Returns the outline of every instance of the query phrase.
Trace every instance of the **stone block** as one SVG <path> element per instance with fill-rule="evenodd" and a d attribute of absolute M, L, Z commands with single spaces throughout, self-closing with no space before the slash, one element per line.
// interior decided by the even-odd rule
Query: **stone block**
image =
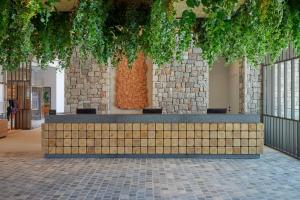
<path fill-rule="evenodd" d="M 51 154 L 55 154 L 56 152 L 56 147 L 49 147 L 48 149 L 48 153 Z"/>
<path fill-rule="evenodd" d="M 117 154 L 118 152 L 118 150 L 116 146 L 112 146 L 108 149 L 110 150 L 110 154 Z"/>
<path fill-rule="evenodd" d="M 140 131 L 141 127 L 140 128 L 140 123 L 133 123 L 132 127 L 133 131 Z"/>
<path fill-rule="evenodd" d="M 148 149 L 148 154 L 155 154 L 156 150 L 155 147 L 150 147 L 146 148 Z"/>
<path fill-rule="evenodd" d="M 64 137 L 65 139 L 69 139 L 73 136 L 72 135 L 71 131 L 64 131 Z"/>
<path fill-rule="evenodd" d="M 86 154 L 87 153 L 86 148 L 87 147 L 79 147 L 79 154 Z"/>
<path fill-rule="evenodd" d="M 257 137 L 256 132 L 254 131 L 250 131 L 249 134 L 249 138 L 254 139 L 258 138 Z"/>
<path fill-rule="evenodd" d="M 140 130 L 134 130 L 133 133 L 133 138 L 141 138 Z"/>
<path fill-rule="evenodd" d="M 157 138 L 162 139 L 163 137 L 163 131 L 159 131 L 157 130 L 155 134 L 156 134 L 155 138 Z"/>
<path fill-rule="evenodd" d="M 195 134 L 194 131 L 187 131 L 187 138 L 195 138 Z"/>
<path fill-rule="evenodd" d="M 216 123 L 210 123 L 210 125 L 209 130 L 212 131 L 217 131 L 218 129 L 218 124 Z"/>
<path fill-rule="evenodd" d="M 184 139 L 188 136 L 186 134 L 188 133 L 186 131 L 180 130 L 178 133 L 178 137 Z"/>
<path fill-rule="evenodd" d="M 187 139 L 186 143 L 187 145 L 186 146 L 190 147 L 196 145 L 194 143 L 194 139 Z"/>
<path fill-rule="evenodd" d="M 242 123 L 241 126 L 241 131 L 248 131 L 248 124 L 246 123 Z"/>
<path fill-rule="evenodd" d="M 164 145 L 162 146 L 166 147 L 170 147 L 171 145 L 171 139 L 164 139 L 163 141 Z"/>
<path fill-rule="evenodd" d="M 202 139 L 196 139 L 194 140 L 195 146 L 200 147 L 202 146 Z"/>
<path fill-rule="evenodd" d="M 232 145 L 233 147 L 233 139 L 227 138 L 225 140 L 225 146 L 231 147 Z"/>
<path fill-rule="evenodd" d="M 224 139 L 226 137 L 225 132 L 226 131 L 218 131 L 218 138 Z"/>
<path fill-rule="evenodd" d="M 86 141 L 87 145 L 87 146 L 91 147 L 95 146 L 95 140 L 93 139 L 87 139 L 87 143 Z"/>
<path fill-rule="evenodd" d="M 133 138 L 133 131 L 125 131 L 125 139 L 128 139 Z"/>
<path fill-rule="evenodd" d="M 241 138 L 241 132 L 239 131 L 234 131 L 233 134 L 233 138 L 237 139 Z"/>
<path fill-rule="evenodd" d="M 256 141 L 256 139 L 249 139 L 249 146 L 253 147 L 257 146 Z"/>
<path fill-rule="evenodd" d="M 133 140 L 131 139 L 125 139 L 125 146 L 128 147 L 133 145 Z"/>
<path fill-rule="evenodd" d="M 84 123 L 80 123 L 78 129 L 79 127 L 79 131 L 86 131 L 87 130 L 87 126 L 85 125 L 88 125 Z"/>
<path fill-rule="evenodd" d="M 155 146 L 158 147 L 162 147 L 163 145 L 163 139 L 155 139 Z"/>
<path fill-rule="evenodd" d="M 171 124 L 169 123 L 164 123 L 163 127 L 164 125 L 164 130 L 167 131 L 171 131 L 172 129 L 171 128 Z"/>
<path fill-rule="evenodd" d="M 225 147 L 218 147 L 218 154 L 226 154 L 226 150 Z"/>
<path fill-rule="evenodd" d="M 48 134 L 48 138 L 51 139 L 55 139 L 56 137 L 56 131 L 49 131 Z"/>
<path fill-rule="evenodd" d="M 79 154 L 79 147 L 71 147 L 71 153 L 74 154 Z"/>
<path fill-rule="evenodd" d="M 262 123 L 258 123 L 257 126 L 257 131 L 263 131 L 264 129 L 264 124 Z"/>
<path fill-rule="evenodd" d="M 110 138 L 110 132 L 108 131 L 102 130 L 101 133 L 101 137 L 106 139 Z"/>
<path fill-rule="evenodd" d="M 179 131 L 186 131 L 187 129 L 187 124 L 185 123 L 179 123 L 179 127 L 178 125 Z"/>
<path fill-rule="evenodd" d="M 209 152 L 211 154 L 218 154 L 218 147 L 210 147 Z"/>
<path fill-rule="evenodd" d="M 206 139 L 210 138 L 210 132 L 208 131 L 202 131 L 202 138 Z"/>
<path fill-rule="evenodd" d="M 202 126 L 202 130 L 205 131 L 209 131 L 210 129 L 210 124 L 208 123 L 203 123 Z"/>
<path fill-rule="evenodd" d="M 233 154 L 241 154 L 241 147 L 233 147 Z"/>
<path fill-rule="evenodd" d="M 56 154 L 64 154 L 64 147 L 56 147 Z M 66 146 L 66 148 L 67 148 L 67 147 Z"/>
<path fill-rule="evenodd" d="M 179 139 L 175 138 L 177 139 L 171 139 L 171 144 L 174 148 L 174 146 L 179 146 Z"/>
<path fill-rule="evenodd" d="M 153 131 L 155 131 L 155 123 L 149 123 L 148 126 L 148 130 Z"/>
<path fill-rule="evenodd" d="M 163 154 L 164 150 L 163 152 L 163 147 L 158 147 L 158 145 L 155 149 L 156 152 L 154 153 L 159 154 Z"/>
<path fill-rule="evenodd" d="M 125 147 L 125 154 L 132 154 L 133 152 L 133 148 L 131 147 Z"/>
<path fill-rule="evenodd" d="M 243 147 L 247 147 L 249 144 L 249 140 L 247 139 L 241 139 L 241 146 Z"/>
<path fill-rule="evenodd" d="M 226 138 L 233 138 L 233 132 L 231 131 L 226 131 L 225 134 Z"/>
<path fill-rule="evenodd" d="M 178 142 L 180 147 L 186 146 L 188 144 L 186 142 L 188 141 L 185 139 L 179 139 L 179 141 Z"/>
<path fill-rule="evenodd" d="M 111 129 L 109 133 L 109 138 L 116 139 L 118 136 L 118 132 L 115 130 L 112 131 Z"/>
<path fill-rule="evenodd" d="M 195 125 L 195 131 L 201 131 L 202 129 L 202 123 L 195 123 L 194 127 Z"/>
<path fill-rule="evenodd" d="M 125 146 L 125 139 L 117 139 L 117 146 L 122 147 L 120 146 Z"/>
<path fill-rule="evenodd" d="M 255 137 L 262 139 L 264 138 L 264 132 L 262 131 L 257 131 L 257 136 Z"/>
<path fill-rule="evenodd" d="M 171 133 L 171 137 L 174 138 L 179 138 L 179 132 L 177 131 L 173 131 L 172 129 Z"/>
<path fill-rule="evenodd" d="M 225 127 L 226 126 L 225 130 L 226 128 L 226 133 L 228 131 L 232 131 L 233 129 L 233 124 L 231 123 L 226 123 Z"/>
<path fill-rule="evenodd" d="M 140 147 L 141 145 L 141 140 L 139 139 L 133 139 L 132 144 L 133 142 L 132 146 L 135 147 Z"/>
<path fill-rule="evenodd" d="M 117 124 L 115 123 L 110 123 L 109 126 L 109 130 L 112 131 L 117 131 Z"/>
<path fill-rule="evenodd" d="M 218 139 L 209 139 L 209 146 L 212 147 L 217 147 L 218 145 Z"/>
<path fill-rule="evenodd" d="M 90 139 L 94 139 L 95 137 L 95 132 L 93 131 L 87 131 L 87 138 Z"/>
<path fill-rule="evenodd" d="M 155 130 L 151 131 L 153 130 L 148 130 L 148 138 L 154 139 L 156 136 L 156 131 Z"/>
<path fill-rule="evenodd" d="M 236 131 L 240 131 L 240 123 L 234 123 L 233 126 L 233 130 Z"/>
<path fill-rule="evenodd" d="M 117 143 L 117 139 L 113 138 L 115 139 L 110 138 L 112 139 L 109 139 L 109 146 L 112 147 L 117 147 L 118 146 Z"/>
<path fill-rule="evenodd" d="M 117 138 L 125 138 L 125 131 L 121 130 L 120 132 L 118 129 L 117 134 Z"/>
<path fill-rule="evenodd" d="M 250 125 L 249 123 L 248 130 L 251 131 L 256 131 L 256 124 L 251 123 Z"/>
<path fill-rule="evenodd" d="M 87 126 L 87 131 L 94 131 L 95 129 L 95 124 L 91 123 L 88 123 Z"/>
<path fill-rule="evenodd" d="M 163 131 L 164 130 L 164 126 L 163 123 L 156 123 L 156 129 L 154 130 Z"/>
<path fill-rule="evenodd" d="M 167 154 L 171 154 L 171 147 L 163 147 L 163 151 L 165 151 L 162 153 Z"/>
<path fill-rule="evenodd" d="M 210 145 L 210 139 L 202 139 L 202 146 L 207 147 L 211 146 Z"/>
<path fill-rule="evenodd" d="M 95 131 L 94 135 L 95 133 L 95 138 L 99 138 L 98 139 L 102 138 L 102 136 L 101 131 Z"/>
<path fill-rule="evenodd" d="M 95 154 L 95 147 L 90 147 L 92 146 L 88 147 L 87 148 L 87 154 Z"/>
<path fill-rule="evenodd" d="M 248 153 L 251 154 L 256 154 L 256 147 L 249 147 L 248 149 Z"/>
<path fill-rule="evenodd" d="M 118 147 L 117 149 L 117 153 L 120 154 L 124 154 L 125 152 L 125 147 L 123 145 L 122 147 Z"/>
<path fill-rule="evenodd" d="M 233 147 L 228 147 L 226 146 L 225 148 L 226 152 L 224 153 L 229 154 L 233 154 Z"/>
<path fill-rule="evenodd" d="M 56 131 L 56 137 L 57 139 L 61 139 L 64 138 L 64 131 Z"/>
<path fill-rule="evenodd" d="M 63 147 L 64 145 L 64 139 L 57 139 L 55 140 L 56 144 L 55 146 L 58 147 Z M 64 146 L 68 146 L 70 145 L 66 145 Z M 47 139 L 47 141 L 48 141 L 48 140 Z M 48 145 L 47 144 L 47 146 L 48 146 Z"/>
<path fill-rule="evenodd" d="M 187 123 L 186 128 L 187 126 L 187 131 L 194 131 L 195 130 L 195 126 L 194 123 Z"/>
<path fill-rule="evenodd" d="M 172 131 L 178 131 L 179 129 L 179 124 L 177 123 L 172 123 L 171 126 Z"/>
<path fill-rule="evenodd" d="M 84 139 L 87 138 L 87 132 L 85 131 L 79 131 L 78 134 L 80 139 Z"/>
<path fill-rule="evenodd" d="M 218 132 L 216 131 L 210 131 L 209 134 L 209 138 L 216 139 L 214 138 L 218 138 Z"/>
<path fill-rule="evenodd" d="M 49 124 L 43 123 L 41 126 L 42 131 L 48 131 L 49 129 Z"/>
<path fill-rule="evenodd" d="M 107 147 L 102 147 L 101 151 L 103 155 L 104 154 L 109 154 L 110 153 L 110 149 L 107 145 Z"/>
<path fill-rule="evenodd" d="M 179 154 L 186 154 L 187 152 L 187 148 L 185 147 L 180 146 L 179 149 Z"/>
<path fill-rule="evenodd" d="M 95 126 L 95 131 L 101 131 L 102 130 L 101 127 L 102 126 L 101 123 L 96 123 Z"/>
<path fill-rule="evenodd" d="M 178 154 L 179 152 L 179 147 L 171 147 L 171 153 L 174 154 Z"/>
<path fill-rule="evenodd" d="M 225 125 L 225 123 L 218 123 L 218 131 L 225 131 L 226 130 Z"/>
<path fill-rule="evenodd" d="M 234 147 L 238 147 L 241 146 L 241 139 L 233 139 L 233 145 Z"/>
<path fill-rule="evenodd" d="M 49 131 L 56 131 L 56 123 L 49 123 L 48 126 Z"/>
<path fill-rule="evenodd" d="M 102 148 L 103 147 L 97 146 L 95 148 L 95 153 L 98 154 L 102 154 Z"/>
<path fill-rule="evenodd" d="M 241 131 L 241 138 L 244 139 L 248 139 L 249 137 L 248 131 Z"/>
<path fill-rule="evenodd" d="M 149 130 L 148 129 L 148 127 L 147 123 L 141 123 L 141 125 L 140 130 L 145 131 Z"/>
<path fill-rule="evenodd" d="M 241 147 L 241 154 L 248 154 L 248 147 Z"/>
<path fill-rule="evenodd" d="M 195 147 L 192 147 L 190 146 L 186 148 L 186 153 L 189 154 L 195 154 Z"/>
<path fill-rule="evenodd" d="M 169 130 L 165 130 L 163 133 L 163 138 L 168 139 L 172 138 L 171 137 L 171 131 Z"/>
<path fill-rule="evenodd" d="M 63 123 L 60 123 L 56 124 L 56 130 L 61 131 L 65 130 L 64 129 L 64 124 Z"/>
<path fill-rule="evenodd" d="M 194 150 L 195 150 L 195 154 L 202 154 L 202 147 L 195 147 Z"/>
<path fill-rule="evenodd" d="M 72 131 L 78 131 L 79 129 L 79 124 L 77 123 L 72 123 L 71 127 Z"/>
<path fill-rule="evenodd" d="M 110 146 L 109 141 L 109 139 L 102 139 L 102 146 L 105 147 L 109 147 Z"/>
<path fill-rule="evenodd" d="M 141 142 L 141 146 L 143 147 L 147 147 L 148 145 L 148 139 L 142 139 L 140 140 Z"/>
<path fill-rule="evenodd" d="M 104 131 L 109 131 L 109 126 L 111 126 L 107 123 L 102 123 L 101 126 L 101 130 Z"/>
<path fill-rule="evenodd" d="M 218 147 L 224 147 L 226 143 L 225 144 L 225 139 L 218 139 Z"/>

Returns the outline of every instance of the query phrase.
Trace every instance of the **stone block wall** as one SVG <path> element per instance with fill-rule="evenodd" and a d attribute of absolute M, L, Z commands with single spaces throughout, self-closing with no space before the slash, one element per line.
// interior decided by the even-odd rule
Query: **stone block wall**
<path fill-rule="evenodd" d="M 179 114 L 188 113 L 197 113 L 204 114 L 207 112 L 208 102 L 208 97 L 209 69 L 207 64 L 201 56 L 201 50 L 196 48 L 189 50 L 180 62 L 174 62 L 168 66 L 163 67 L 160 69 L 153 69 L 153 107 L 163 108 L 163 113 L 181 113 Z"/>
<path fill-rule="evenodd" d="M 262 113 L 263 99 L 263 95 L 262 90 L 263 92 L 262 83 L 263 79 L 262 68 L 260 67 L 255 67 L 251 66 L 245 62 L 244 61 L 243 67 L 240 68 L 240 112 L 243 113 L 260 114 Z"/>
<path fill-rule="evenodd" d="M 76 113 L 76 108 L 96 108 L 97 113 L 107 113 L 107 106 L 108 102 L 107 99 L 108 95 L 107 88 L 108 77 L 107 72 L 107 68 L 97 64 L 93 61 L 84 63 L 80 65 L 78 60 L 75 53 L 72 57 L 70 66 L 65 71 L 65 113 Z"/>

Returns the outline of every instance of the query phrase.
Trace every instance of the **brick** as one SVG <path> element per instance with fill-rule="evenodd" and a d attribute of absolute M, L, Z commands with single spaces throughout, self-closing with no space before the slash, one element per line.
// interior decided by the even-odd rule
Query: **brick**
<path fill-rule="evenodd" d="M 248 141 L 250 140 L 246 139 L 241 139 L 241 146 L 243 147 L 247 147 L 249 142 Z"/>
<path fill-rule="evenodd" d="M 117 124 L 115 123 L 110 123 L 109 126 L 109 130 L 112 131 L 117 131 Z"/>
<path fill-rule="evenodd" d="M 218 138 L 224 139 L 225 137 L 225 131 L 218 131 Z"/>
<path fill-rule="evenodd" d="M 125 147 L 125 154 L 132 154 L 132 147 Z"/>
<path fill-rule="evenodd" d="M 241 138 L 241 132 L 239 131 L 234 131 L 233 134 L 233 138 L 237 139 Z"/>
<path fill-rule="evenodd" d="M 64 124 L 63 123 L 59 123 L 57 124 L 56 125 L 56 130 L 63 131 L 64 129 Z"/>
<path fill-rule="evenodd" d="M 87 146 L 92 147 L 90 146 L 95 146 L 95 140 L 93 139 L 87 139 Z"/>
<path fill-rule="evenodd" d="M 171 136 L 171 137 L 175 139 L 175 138 L 179 138 L 179 132 L 177 131 L 173 131 L 172 129 Z"/>
<path fill-rule="evenodd" d="M 179 124 L 177 123 L 172 123 L 171 126 L 172 131 L 178 131 L 179 129 Z"/>
<path fill-rule="evenodd" d="M 79 139 L 79 146 L 82 147 L 86 146 L 87 142 L 87 140 L 85 139 Z"/>
<path fill-rule="evenodd" d="M 212 131 L 217 131 L 218 129 L 218 124 L 216 123 L 210 123 L 210 127 L 209 130 Z"/>
<path fill-rule="evenodd" d="M 186 139 L 179 139 L 179 145 L 180 147 L 185 146 L 186 146 Z"/>
<path fill-rule="evenodd" d="M 228 154 L 232 154 L 233 152 L 233 147 L 225 147 L 225 151 L 227 151 L 224 153 Z"/>
<path fill-rule="evenodd" d="M 102 154 L 102 147 L 96 146 L 95 149 L 95 153 L 98 154 Z"/>
<path fill-rule="evenodd" d="M 56 145 L 54 146 L 59 147 L 63 147 L 64 145 L 64 139 L 56 139 L 55 142 L 56 140 Z M 66 146 L 68 146 L 67 144 Z M 47 139 L 47 141 L 48 141 L 48 140 Z M 48 145 L 47 144 L 47 146 L 48 146 Z"/>
<path fill-rule="evenodd" d="M 195 131 L 201 131 L 202 129 L 202 123 L 195 123 Z"/>
<path fill-rule="evenodd" d="M 239 139 L 233 139 L 233 146 L 237 147 L 241 146 L 241 140 Z"/>
<path fill-rule="evenodd" d="M 79 147 L 71 147 L 71 153 L 74 154 L 78 154 L 79 152 Z"/>
<path fill-rule="evenodd" d="M 103 155 L 104 154 L 109 154 L 110 150 L 110 148 L 108 147 L 102 147 L 101 151 Z"/>
<path fill-rule="evenodd" d="M 94 131 L 95 129 L 95 124 L 91 123 L 88 123 L 87 126 L 87 130 L 90 131 Z"/>
<path fill-rule="evenodd" d="M 72 131 L 71 133 L 71 137 L 75 139 L 78 139 L 79 137 L 79 131 Z"/>
<path fill-rule="evenodd" d="M 244 131 L 248 131 L 248 124 L 246 123 L 242 123 L 241 126 L 241 130 Z"/>
<path fill-rule="evenodd" d="M 195 129 L 194 123 L 187 123 L 186 127 L 187 129 L 187 131 L 194 131 Z"/>
<path fill-rule="evenodd" d="M 118 146 L 117 143 L 117 139 L 109 139 L 109 146 L 112 147 L 117 147 Z"/>
<path fill-rule="evenodd" d="M 170 146 L 171 146 L 171 139 L 164 139 L 163 142 L 165 147 Z"/>
<path fill-rule="evenodd" d="M 147 131 L 148 130 L 148 126 L 147 123 L 141 123 L 141 130 L 143 131 Z"/>
<path fill-rule="evenodd" d="M 87 147 L 79 147 L 79 154 L 86 154 L 87 153 L 86 148 Z"/>
<path fill-rule="evenodd" d="M 163 146 L 163 139 L 156 139 L 155 142 L 155 146 Z"/>
<path fill-rule="evenodd" d="M 218 154 L 225 154 L 226 152 L 226 151 L 225 147 L 218 147 Z"/>
<path fill-rule="evenodd" d="M 102 139 L 102 146 L 105 147 L 109 147 L 110 146 L 109 141 L 109 139 Z"/>
<path fill-rule="evenodd" d="M 87 129 L 86 124 L 84 123 L 80 123 L 79 126 L 79 131 L 86 131 Z"/>
<path fill-rule="evenodd" d="M 56 124 L 54 123 L 49 123 L 48 126 L 49 131 L 56 131 Z"/>
<path fill-rule="evenodd" d="M 64 147 L 56 147 L 56 154 L 64 154 Z"/>
<path fill-rule="evenodd" d="M 169 123 L 164 123 L 164 130 L 171 131 L 172 129 L 171 128 L 171 124 Z"/>
<path fill-rule="evenodd" d="M 79 136 L 80 139 L 85 139 L 87 136 L 87 132 L 85 131 L 79 131 L 78 135 L 79 133 Z"/>
<path fill-rule="evenodd" d="M 218 123 L 218 131 L 225 131 L 226 129 L 225 123 Z"/>
<path fill-rule="evenodd" d="M 104 131 L 109 131 L 109 126 L 111 126 L 107 123 L 103 123 L 102 125 L 101 123 L 101 130 Z"/>
<path fill-rule="evenodd" d="M 195 138 L 195 134 L 194 131 L 187 131 L 187 138 Z"/>
<path fill-rule="evenodd" d="M 56 131 L 49 131 L 48 134 L 48 138 L 51 139 L 55 139 L 56 137 Z"/>
<path fill-rule="evenodd" d="M 101 123 L 96 123 L 95 126 L 95 131 L 101 131 L 102 130 L 101 127 Z"/>
<path fill-rule="evenodd" d="M 117 148 L 118 147 L 113 146 L 115 147 L 110 147 L 109 150 L 110 150 L 110 154 L 117 154 L 118 153 Z"/>
<path fill-rule="evenodd" d="M 117 126 L 117 130 L 120 131 L 124 131 L 125 130 L 125 126 L 124 123 L 118 123 Z"/>
<path fill-rule="evenodd" d="M 129 139 L 133 137 L 133 131 L 125 131 L 125 139 Z"/>
<path fill-rule="evenodd" d="M 209 134 L 209 138 L 214 138 L 212 139 L 218 138 L 218 132 L 216 131 L 210 131 Z"/>
<path fill-rule="evenodd" d="M 186 131 L 187 129 L 187 124 L 185 123 L 179 123 L 179 127 L 178 125 L 179 131 Z"/>
<path fill-rule="evenodd" d="M 163 147 L 157 147 L 155 148 L 156 150 L 156 154 L 163 154 Z"/>
<path fill-rule="evenodd" d="M 139 123 L 133 123 L 133 131 L 140 131 L 141 128 Z"/>
<path fill-rule="evenodd" d="M 118 132 L 116 131 L 110 131 L 109 134 L 109 138 L 111 138 L 116 139 L 118 135 Z"/>
<path fill-rule="evenodd" d="M 87 154 L 95 154 L 95 147 L 90 147 L 92 146 L 88 147 L 87 148 Z"/>
<path fill-rule="evenodd" d="M 250 133 L 249 131 L 249 138 L 254 139 L 256 139 L 257 138 L 256 133 L 255 131 L 251 131 Z"/>
<path fill-rule="evenodd" d="M 110 138 L 110 133 L 111 132 L 107 131 L 102 130 L 101 133 L 101 137 L 103 138 L 107 138 L 105 139 Z"/>
<path fill-rule="evenodd" d="M 95 132 L 93 131 L 87 131 L 87 137 L 88 139 L 92 139 L 95 138 Z"/>
<path fill-rule="evenodd" d="M 178 146 L 179 144 L 179 139 L 175 138 L 177 139 L 171 139 L 171 143 L 173 144 L 171 144 L 174 148 L 174 146 Z"/>
<path fill-rule="evenodd" d="M 194 139 L 187 139 L 186 144 L 188 145 L 186 146 L 192 147 L 190 146 L 194 146 Z"/>
<path fill-rule="evenodd" d="M 248 147 L 241 147 L 241 154 L 248 154 Z"/>
<path fill-rule="evenodd" d="M 225 127 L 226 126 L 225 130 L 226 128 L 226 131 L 232 131 L 233 129 L 233 124 L 231 123 L 226 123 Z"/>
<path fill-rule="evenodd" d="M 234 123 L 233 126 L 233 130 L 236 131 L 240 131 L 240 123 Z"/>
<path fill-rule="evenodd" d="M 218 147 L 224 147 L 225 145 L 225 139 L 218 139 Z"/>
<path fill-rule="evenodd" d="M 62 131 L 56 131 L 56 137 L 57 139 L 61 139 L 64 138 L 64 132 Z M 71 135 L 71 137 L 72 137 L 72 136 Z"/>
<path fill-rule="evenodd" d="M 171 149 L 171 153 L 174 154 L 178 154 L 179 152 L 179 147 L 173 147 L 172 145 Z"/>
<path fill-rule="evenodd" d="M 155 131 L 148 131 L 148 138 L 154 139 L 156 134 L 155 135 Z"/>

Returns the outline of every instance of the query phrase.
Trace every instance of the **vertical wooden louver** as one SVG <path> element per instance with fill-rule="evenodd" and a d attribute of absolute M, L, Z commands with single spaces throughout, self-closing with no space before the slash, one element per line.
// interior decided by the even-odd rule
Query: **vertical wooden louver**
<path fill-rule="evenodd" d="M 125 58 L 122 59 L 118 66 L 116 77 L 116 107 L 123 109 L 142 109 L 148 106 L 147 87 L 147 66 L 145 61 L 145 57 L 143 53 L 139 53 L 139 54 L 136 60 L 133 64 L 131 68 L 128 67 L 128 60 Z"/>

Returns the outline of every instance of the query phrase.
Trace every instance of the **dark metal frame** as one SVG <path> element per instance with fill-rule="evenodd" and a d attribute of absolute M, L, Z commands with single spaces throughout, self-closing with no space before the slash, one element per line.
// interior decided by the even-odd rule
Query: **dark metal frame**
<path fill-rule="evenodd" d="M 265 125 L 265 145 L 269 146 L 294 157 L 300 159 L 300 115 L 297 120 L 295 117 L 296 102 L 295 97 L 295 70 L 296 66 L 295 64 L 295 60 L 300 58 L 296 56 L 295 51 L 290 45 L 287 50 L 283 51 L 279 59 L 274 63 L 277 64 L 277 78 L 275 75 L 273 66 L 271 73 L 269 73 L 270 67 L 272 64 L 268 58 L 266 58 L 265 63 L 261 66 L 263 66 L 263 75 L 264 79 L 263 84 L 263 99 L 264 97 L 263 106 L 264 104 L 263 113 L 263 121 Z M 288 107 L 287 102 L 288 86 L 287 81 L 289 78 L 291 81 L 291 115 L 288 116 Z M 287 66 L 287 62 L 291 62 L 291 77 L 288 77 Z M 281 90 L 282 87 L 284 87 L 284 106 L 281 105 L 281 97 L 282 99 Z M 274 81 L 276 77 L 277 79 L 277 97 L 274 96 L 275 92 Z M 275 112 L 274 105 L 274 98 L 277 98 L 277 113 Z M 299 87 L 300 85 L 300 61 L 298 62 L 299 68 Z M 281 85 L 281 77 L 284 76 L 284 85 Z M 284 66 L 284 74 L 281 73 L 282 63 Z M 283 109 L 284 111 L 284 116 L 281 115 Z M 298 110 L 300 111 L 300 104 Z"/>

